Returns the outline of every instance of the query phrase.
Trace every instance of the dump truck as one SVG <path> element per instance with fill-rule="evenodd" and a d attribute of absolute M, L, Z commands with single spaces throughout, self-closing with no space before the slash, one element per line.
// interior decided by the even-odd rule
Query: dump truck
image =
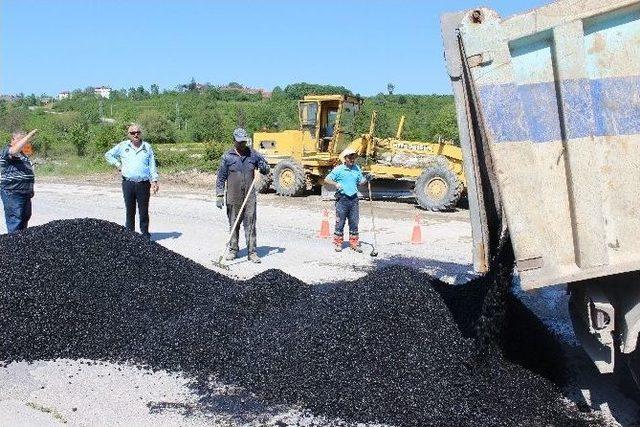
<path fill-rule="evenodd" d="M 422 208 L 433 211 L 446 211 L 456 206 L 463 194 L 465 186 L 461 149 L 448 141 L 429 142 L 407 141 L 401 139 L 404 117 L 401 118 L 395 138 L 375 138 L 376 113 L 372 115 L 369 132 L 361 135 L 355 134 L 355 118 L 362 105 L 362 98 L 346 95 L 309 95 L 299 102 L 299 129 L 279 132 L 256 132 L 253 137 L 253 147 L 263 154 L 272 168 L 272 173 L 260 181 L 257 189 L 263 192 L 273 188 L 280 196 L 297 196 L 316 187 L 321 187 L 324 194 L 328 194 L 323 178 L 340 162 L 339 154 L 348 147 L 354 149 L 359 155 L 359 162 L 365 172 L 372 172 L 376 177 L 372 184 L 376 198 L 415 198 Z"/>
<path fill-rule="evenodd" d="M 601 373 L 609 373 L 624 360 L 638 379 L 638 338 L 640 330 L 640 2 L 636 0 L 588 0 L 580 2 L 560 0 L 522 14 L 503 19 L 493 9 L 481 8 L 442 15 L 441 25 L 447 69 L 453 87 L 466 178 L 473 239 L 473 262 L 477 272 L 486 272 L 501 235 L 508 230 L 522 288 L 529 291 L 565 283 L 570 293 L 569 308 L 576 336 Z"/>

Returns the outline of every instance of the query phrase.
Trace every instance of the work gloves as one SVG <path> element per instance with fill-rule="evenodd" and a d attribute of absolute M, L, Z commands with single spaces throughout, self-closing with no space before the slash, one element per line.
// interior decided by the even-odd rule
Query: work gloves
<path fill-rule="evenodd" d="M 372 181 L 375 177 L 375 175 L 371 173 L 368 173 L 364 175 L 364 178 L 367 183 L 368 182 Z"/>
<path fill-rule="evenodd" d="M 224 196 L 220 195 L 221 196 L 217 196 L 216 201 L 216 206 L 217 208 L 222 209 L 224 205 Z"/>
<path fill-rule="evenodd" d="M 269 174 L 270 170 L 270 169 L 269 165 L 265 162 L 262 161 L 258 163 L 258 168 L 259 172 L 263 175 L 265 175 Z"/>

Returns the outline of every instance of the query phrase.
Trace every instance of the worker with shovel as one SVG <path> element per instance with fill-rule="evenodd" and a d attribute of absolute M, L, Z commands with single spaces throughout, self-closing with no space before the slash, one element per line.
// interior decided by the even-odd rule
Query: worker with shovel
<path fill-rule="evenodd" d="M 227 252 L 224 258 L 228 261 L 236 259 L 239 248 L 239 222 L 243 222 L 248 252 L 248 259 L 255 263 L 261 263 L 260 259 L 256 252 L 257 247 L 256 236 L 256 211 L 255 170 L 258 169 L 261 174 L 266 175 L 270 172 L 269 166 L 263 156 L 248 145 L 250 139 L 246 130 L 242 128 L 236 128 L 233 133 L 234 147 L 223 155 L 217 176 L 216 191 L 217 196 L 216 205 L 221 210 L 224 204 L 225 183 L 227 187 L 226 196 L 227 214 L 231 229 Z"/>
<path fill-rule="evenodd" d="M 333 241 L 335 250 L 338 252 L 342 251 L 344 239 L 344 227 L 347 220 L 349 225 L 349 247 L 356 252 L 361 253 L 362 249 L 360 245 L 358 232 L 359 214 L 358 186 L 368 182 L 373 178 L 373 174 L 363 174 L 362 170 L 355 162 L 357 153 L 352 148 L 347 148 L 339 155 L 344 164 L 335 167 L 325 179 L 325 182 L 336 187 L 336 222 Z"/>

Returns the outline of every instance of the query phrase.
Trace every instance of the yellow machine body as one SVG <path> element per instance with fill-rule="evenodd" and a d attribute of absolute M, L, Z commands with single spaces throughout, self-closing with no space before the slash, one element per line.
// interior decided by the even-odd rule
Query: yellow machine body
<path fill-rule="evenodd" d="M 385 188 L 396 187 L 393 191 L 387 192 L 388 197 L 414 197 L 415 184 L 431 163 L 436 162 L 455 176 L 438 182 L 432 180 L 424 189 L 435 197 L 452 186 L 456 186 L 456 204 L 465 185 L 461 149 L 450 142 L 426 142 L 401 140 L 401 136 L 405 117 L 401 118 L 396 137 L 382 139 L 374 136 L 377 113 L 372 114 L 369 132 L 361 135 L 355 134 L 355 117 L 362 104 L 361 98 L 345 95 L 309 95 L 299 102 L 299 129 L 276 132 L 255 132 L 252 146 L 263 154 L 273 169 L 272 181 L 262 182 L 262 191 L 273 186 L 278 194 L 289 196 L 302 194 L 304 190 L 323 185 L 325 176 L 340 162 L 340 153 L 347 147 L 354 149 L 359 155 L 359 163 L 365 172 L 373 173 L 376 177 L 376 191 L 380 194 L 385 193 Z M 415 195 L 421 205 L 419 196 Z"/>

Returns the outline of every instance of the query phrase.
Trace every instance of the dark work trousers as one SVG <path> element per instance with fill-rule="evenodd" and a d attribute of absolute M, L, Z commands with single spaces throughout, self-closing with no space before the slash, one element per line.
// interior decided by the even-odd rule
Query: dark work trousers
<path fill-rule="evenodd" d="M 335 204 L 336 208 L 336 222 L 334 234 L 337 236 L 343 237 L 345 224 L 348 221 L 350 236 L 358 236 L 359 210 L 359 202 L 358 195 L 348 196 L 338 193 L 336 195 L 337 200 Z"/>
<path fill-rule="evenodd" d="M 135 231 L 136 203 L 138 208 L 140 232 L 146 237 L 150 238 L 149 229 L 149 217 L 150 181 L 146 181 L 136 182 L 123 179 L 122 183 L 122 187 L 126 211 L 126 220 L 125 227 L 131 231 Z"/>
<path fill-rule="evenodd" d="M 248 254 L 255 253 L 257 244 L 256 233 L 256 197 L 250 197 L 242 212 L 240 220 L 230 239 L 229 249 L 237 252 L 239 249 L 239 235 L 240 223 L 243 224 L 248 253 Z M 241 204 L 235 204 L 233 205 L 227 205 L 227 212 L 230 228 L 233 227 L 240 210 Z"/>
<path fill-rule="evenodd" d="M 24 193 L 7 190 L 1 190 L 0 193 L 4 209 L 6 225 L 8 233 L 13 233 L 26 228 L 31 217 L 32 213 L 31 199 L 34 195 L 31 193 Z"/>

